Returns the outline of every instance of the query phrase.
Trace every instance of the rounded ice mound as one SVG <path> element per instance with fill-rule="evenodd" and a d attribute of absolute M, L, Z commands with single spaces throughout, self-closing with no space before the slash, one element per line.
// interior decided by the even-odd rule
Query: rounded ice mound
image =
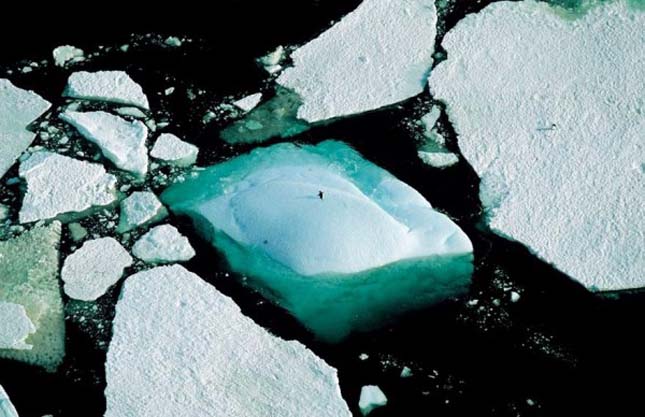
<path fill-rule="evenodd" d="M 281 144 L 259 149 L 230 161 L 208 168 L 195 178 L 173 186 L 161 196 L 173 211 L 193 217 L 202 233 L 224 252 L 233 268 L 254 278 L 253 283 L 294 313 L 306 325 L 324 338 L 335 339 L 354 328 L 371 327 L 361 325 L 393 311 L 428 304 L 461 291 L 468 282 L 472 268 L 472 245 L 466 234 L 446 216 L 438 212 L 415 190 L 364 159 L 350 147 L 338 141 L 327 141 L 315 146 Z M 322 319 L 317 309 L 333 309 Z M 320 323 L 333 317 L 343 324 Z"/>

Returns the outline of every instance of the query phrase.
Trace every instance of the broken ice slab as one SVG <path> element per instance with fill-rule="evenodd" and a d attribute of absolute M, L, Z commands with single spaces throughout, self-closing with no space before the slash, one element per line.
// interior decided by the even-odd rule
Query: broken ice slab
<path fill-rule="evenodd" d="M 50 108 L 50 103 L 33 92 L 15 87 L 8 79 L 0 79 L 0 178 L 5 174 L 18 158 L 30 145 L 35 138 L 35 134 L 27 130 L 27 126 Z"/>
<path fill-rule="evenodd" d="M 387 403 L 387 398 L 378 386 L 372 385 L 368 385 L 362 387 L 359 400 L 359 407 L 363 416 L 366 416 L 371 413 L 374 409 L 385 406 Z"/>
<path fill-rule="evenodd" d="M 29 335 L 34 333 L 36 329 L 34 325 L 27 315 L 24 306 L 15 303 L 0 301 L 0 349 L 8 349 L 29 350 L 33 346 L 25 342 Z"/>
<path fill-rule="evenodd" d="M 104 71 L 92 72 L 80 71 L 70 75 L 63 93 L 63 97 L 111 102 L 121 104 L 134 106 L 149 110 L 149 105 L 148 100 L 141 87 L 130 78 L 128 74 L 122 71 Z"/>
<path fill-rule="evenodd" d="M 147 191 L 135 191 L 120 203 L 120 217 L 119 224 L 117 229 L 119 233 L 123 233 L 143 225 L 160 221 L 164 219 L 168 214 L 166 209 L 154 193 Z"/>
<path fill-rule="evenodd" d="M 55 48 L 52 52 L 52 57 L 53 55 L 55 65 L 61 67 L 66 66 L 68 62 L 78 62 L 84 60 L 84 52 L 82 49 L 69 45 L 64 45 Z"/>
<path fill-rule="evenodd" d="M 182 140 L 173 134 L 167 133 L 162 133 L 155 142 L 150 154 L 152 157 L 176 166 L 184 167 L 192 165 L 196 162 L 199 150 L 196 146 Z"/>
<path fill-rule="evenodd" d="M 146 262 L 153 263 L 167 263 L 185 261 L 189 260 L 195 255 L 195 251 L 190 244 L 189 240 L 178 231 L 174 226 L 168 225 L 161 225 L 153 228 L 136 241 L 132 248 L 133 255 Z"/>
<path fill-rule="evenodd" d="M 381 325 L 384 320 L 400 312 L 429 305 L 465 291 L 472 271 L 472 246 L 467 236 L 446 216 L 434 210 L 420 194 L 382 169 L 365 160 L 349 146 L 337 141 L 326 141 L 316 146 L 274 145 L 208 168 L 185 182 L 171 186 L 160 197 L 174 212 L 192 217 L 199 232 L 224 253 L 232 268 L 250 277 L 250 283 L 290 311 L 321 338 L 330 341 L 340 340 L 353 330 L 366 330 Z"/>
<path fill-rule="evenodd" d="M 13 405 L 6 392 L 0 384 L 0 417 L 19 417 L 17 411 Z"/>
<path fill-rule="evenodd" d="M 126 278 L 117 306 L 106 364 L 106 417 L 206 417 L 215 416 L 238 417 L 350 417 L 351 413 L 341 395 L 336 371 L 297 341 L 286 341 L 274 336 L 242 314 L 237 305 L 199 277 L 178 265 L 154 268 Z"/>
<path fill-rule="evenodd" d="M 30 320 L 36 328 L 36 332 L 30 335 L 25 341 L 33 347 L 29 350 L 0 349 L 0 357 L 17 360 L 43 367 L 50 371 L 54 371 L 62 361 L 65 353 L 65 327 L 61 294 L 58 279 L 59 255 L 57 247 L 60 239 L 61 225 L 58 221 L 46 226 L 36 227 L 10 240 L 0 242 L 0 301 L 19 304 L 23 306 Z"/>
<path fill-rule="evenodd" d="M 645 148 L 643 140 L 645 129 L 645 64 L 645 13 L 632 7 L 625 0 L 600 2 L 575 19 L 564 19 L 547 3 L 530 1 L 494 3 L 462 20 L 444 37 L 443 44 L 449 58 L 434 69 L 429 80 L 430 91 L 436 99 L 442 100 L 456 131 L 461 152 L 481 178 L 480 196 L 490 228 L 500 235 L 523 243 L 537 255 L 591 290 L 618 290 L 645 287 L 645 240 L 643 236 L 645 213 Z"/>
<path fill-rule="evenodd" d="M 255 93 L 244 97 L 238 100 L 233 102 L 233 105 L 237 107 L 244 112 L 248 112 L 255 108 L 260 102 L 262 98 L 262 93 Z"/>

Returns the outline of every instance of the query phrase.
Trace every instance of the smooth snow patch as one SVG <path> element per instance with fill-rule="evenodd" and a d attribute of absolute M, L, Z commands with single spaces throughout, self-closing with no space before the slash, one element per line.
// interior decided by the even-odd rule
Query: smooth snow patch
<path fill-rule="evenodd" d="M 0 417 L 19 417 L 17 411 L 10 400 L 6 392 L 0 384 Z"/>
<path fill-rule="evenodd" d="M 36 136 L 26 128 L 29 124 L 50 108 L 51 104 L 33 92 L 14 87 L 8 79 L 0 79 L 0 178 L 4 175 L 19 157 L 29 146 Z"/>
<path fill-rule="evenodd" d="M 100 206 L 112 203 L 116 198 L 116 177 L 107 173 L 101 165 L 78 160 L 46 151 L 41 151 L 33 154 L 25 161 L 20 164 L 19 175 L 26 180 L 27 188 L 19 215 L 19 221 L 23 223 L 52 218 L 64 213 L 77 212 L 82 212 L 94 206 Z"/>
<path fill-rule="evenodd" d="M 88 241 L 65 259 L 61 272 L 65 293 L 72 298 L 85 301 L 93 301 L 105 294 L 105 292 L 121 278 L 125 268 L 132 264 L 133 259 L 118 241 L 110 237 L 106 237 Z"/>
<path fill-rule="evenodd" d="M 337 117 L 359 113 L 375 109 L 401 101 L 421 93 L 424 89 L 427 75 L 433 63 L 434 44 L 436 32 L 436 8 L 433 0 L 365 0 L 353 11 L 320 36 L 293 52 L 291 56 L 294 66 L 285 70 L 276 81 L 283 86 L 292 89 L 301 96 L 303 104 L 298 111 L 298 117 L 311 123 Z"/>
<path fill-rule="evenodd" d="M 140 259 L 150 263 L 167 263 L 190 260 L 195 254 L 195 251 L 190 244 L 189 240 L 178 231 L 174 226 L 168 225 L 161 225 L 155 227 L 141 237 L 134 245 L 132 249 L 133 255 Z"/>
<path fill-rule="evenodd" d="M 24 306 L 15 303 L 0 301 L 0 349 L 9 349 L 28 350 L 34 347 L 24 341 L 31 335 L 36 332 L 36 328 L 26 313 Z"/>
<path fill-rule="evenodd" d="M 58 116 L 75 127 L 85 138 L 99 147 L 106 158 L 113 162 L 116 167 L 140 176 L 144 176 L 148 168 L 148 160 L 147 149 L 145 144 L 148 133 L 146 125 L 140 121 L 128 121 L 120 117 L 101 111 L 81 113 L 68 110 Z"/>
<path fill-rule="evenodd" d="M 467 16 L 445 36 L 443 43 L 449 59 L 437 66 L 430 78 L 430 90 L 435 97 L 444 101 L 458 136 L 460 150 L 481 178 L 480 198 L 487 211 L 489 226 L 497 233 L 525 244 L 540 257 L 592 290 L 618 290 L 645 286 L 645 240 L 642 235 L 645 216 L 645 185 L 643 174 L 630 168 L 644 161 L 645 98 L 645 14 L 620 1 L 602 3 L 574 20 L 561 18 L 547 3 L 524 1 L 494 3 L 478 13 Z"/>
<path fill-rule="evenodd" d="M 336 371 L 298 342 L 280 340 L 242 314 L 236 304 L 197 276 L 179 265 L 156 268 L 133 275 L 126 280 L 117 307 L 113 327 L 113 337 L 107 354 L 105 395 L 107 403 L 106 417 L 161 417 L 192 416 L 262 417 L 269 416 L 292 417 L 350 417 L 351 413 L 341 396 Z"/>
<path fill-rule="evenodd" d="M 359 403 L 359 407 L 361 412 L 363 416 L 367 416 L 370 412 L 377 408 L 387 405 L 387 398 L 378 386 L 371 385 L 367 385 L 362 387 L 360 395 Z"/>
<path fill-rule="evenodd" d="M 76 62 L 80 61 L 84 59 L 84 52 L 82 49 L 69 45 L 65 45 L 55 48 L 52 52 L 54 62 L 56 66 L 64 67 L 69 61 Z"/>
<path fill-rule="evenodd" d="M 118 227 L 118 231 L 122 233 L 133 229 L 146 223 L 159 221 L 167 216 L 167 211 L 161 202 L 154 193 L 147 191 L 138 191 L 133 193 L 121 202 L 120 207 L 120 221 Z"/>
<path fill-rule="evenodd" d="M 251 95 L 250 95 L 243 98 L 234 102 L 233 101 L 233 105 L 246 112 L 248 112 L 255 108 L 260 102 L 262 98 L 262 93 L 256 93 Z"/>
<path fill-rule="evenodd" d="M 153 158 L 159 159 L 178 166 L 190 166 L 196 162 L 198 153 L 198 148 L 191 144 L 182 140 L 173 134 L 163 133 L 157 139 L 150 153 Z"/>
<path fill-rule="evenodd" d="M 130 78 L 128 74 L 122 71 L 105 71 L 91 72 L 81 71 L 70 74 L 63 96 L 72 98 L 104 101 L 136 106 L 144 109 L 149 110 L 149 105 L 148 100 L 141 87 Z"/>

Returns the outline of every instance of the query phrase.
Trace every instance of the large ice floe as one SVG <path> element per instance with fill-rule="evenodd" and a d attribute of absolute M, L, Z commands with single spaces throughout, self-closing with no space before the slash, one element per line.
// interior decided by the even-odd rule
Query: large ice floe
<path fill-rule="evenodd" d="M 116 200 L 116 177 L 106 172 L 102 165 L 82 161 L 47 151 L 41 151 L 33 154 L 25 161 L 20 164 L 19 175 L 26 180 L 27 188 L 19 215 L 19 221 L 23 223 L 52 218 L 65 213 L 76 213 L 85 211 L 95 206 L 100 206 L 109 204 Z"/>
<path fill-rule="evenodd" d="M 304 416 L 331 417 L 350 417 L 351 413 L 341 396 L 336 371 L 298 342 L 283 340 L 274 336 L 243 315 L 233 301 L 183 267 L 176 265 L 156 268 L 133 275 L 126 280 L 117 307 L 113 327 L 113 337 L 107 354 L 105 395 L 107 403 L 106 417 L 161 417 L 192 416 L 262 417 L 269 416 L 294 417 Z"/>
<path fill-rule="evenodd" d="M 140 85 L 133 81 L 128 74 L 122 71 L 100 71 L 94 72 L 78 71 L 69 76 L 63 95 L 70 98 L 103 101 L 136 106 L 145 109 L 149 109 L 149 105 L 148 100 Z"/>
<path fill-rule="evenodd" d="M 102 111 L 90 112 L 77 112 L 68 110 L 60 114 L 60 118 L 76 128 L 84 138 L 98 146 L 106 158 L 113 162 L 116 167 L 139 176 L 144 176 L 148 168 L 148 151 L 145 144 L 149 130 L 144 123 L 137 120 L 130 122 L 120 117 Z"/>
<path fill-rule="evenodd" d="M 632 8 L 624 1 L 615 1 L 595 6 L 576 19 L 563 19 L 547 3 L 524 1 L 494 3 L 478 13 L 465 18 L 442 40 L 449 57 L 434 70 L 429 80 L 431 93 L 446 103 L 448 113 L 458 135 L 461 152 L 481 177 L 480 194 L 491 230 L 525 244 L 540 257 L 592 290 L 616 290 L 645 286 L 645 240 L 643 236 L 645 213 L 645 29 L 645 13 Z"/>
<path fill-rule="evenodd" d="M 11 401 L 6 392 L 0 384 L 0 417 L 18 417 L 17 411 Z"/>
<path fill-rule="evenodd" d="M 62 361 L 65 351 L 65 327 L 62 302 L 58 280 L 58 244 L 60 239 L 61 225 L 58 221 L 48 226 L 36 227 L 8 241 L 0 241 L 0 303 L 12 303 L 22 306 L 33 328 L 27 324 L 25 328 L 31 334 L 23 341 L 32 347 L 30 349 L 23 345 L 9 349 L 0 348 L 0 357 L 18 360 L 37 365 L 53 371 Z M 17 325 L 0 312 L 0 335 L 4 333 L 1 327 Z"/>
<path fill-rule="evenodd" d="M 298 117 L 312 123 L 332 118 L 364 112 L 395 103 L 423 92 L 427 75 L 432 65 L 437 21 L 434 0 L 365 0 L 356 9 L 318 37 L 292 53 L 293 67 L 286 69 L 276 81 L 283 86 L 292 89 L 302 98 L 303 104 L 298 111 Z"/>
<path fill-rule="evenodd" d="M 29 146 L 35 138 L 35 134 L 27 130 L 27 126 L 42 114 L 50 108 L 50 103 L 31 91 L 24 90 L 16 87 L 7 79 L 0 79 L 0 178 L 4 175 L 17 159 Z"/>
<path fill-rule="evenodd" d="M 446 216 L 434 210 L 420 194 L 382 169 L 365 160 L 355 151 L 340 141 L 327 141 L 314 146 L 283 144 L 257 149 L 248 154 L 201 171 L 198 176 L 171 187 L 162 194 L 162 200 L 176 213 L 191 216 L 200 232 L 224 253 L 233 268 L 251 277 L 251 283 L 289 310 L 320 337 L 331 341 L 340 339 L 354 329 L 367 329 L 379 324 L 393 313 L 426 305 L 459 293 L 468 285 L 472 268 L 472 246 L 467 236 Z"/>

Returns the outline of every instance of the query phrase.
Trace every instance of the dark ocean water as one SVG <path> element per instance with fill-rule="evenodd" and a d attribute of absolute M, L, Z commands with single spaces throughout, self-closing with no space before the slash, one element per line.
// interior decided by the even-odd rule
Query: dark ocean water
<path fill-rule="evenodd" d="M 312 129 L 290 140 L 308 144 L 331 138 L 347 141 L 369 159 L 420 191 L 435 207 L 452 217 L 468 234 L 474 243 L 476 269 L 469 295 L 406 316 L 376 332 L 354 336 L 336 346 L 318 342 L 288 314 L 242 284 L 244 278 L 232 273 L 219 253 L 196 235 L 188 219 L 170 218 L 190 239 L 199 254 L 186 266 L 232 298 L 256 322 L 283 338 L 299 340 L 339 370 L 342 393 L 354 413 L 360 415 L 357 406 L 361 385 L 376 384 L 388 395 L 388 406 L 374 411 L 370 416 L 478 416 L 641 415 L 643 407 L 639 404 L 640 377 L 645 371 L 645 345 L 639 332 L 645 311 L 645 297 L 639 293 L 594 295 L 530 253 L 524 246 L 493 235 L 483 227 L 477 176 L 465 161 L 445 170 L 430 169 L 417 158 L 415 138 L 406 121 L 413 120 L 432 100 L 425 94 L 398 105 Z M 101 21 L 81 19 L 54 5 L 47 18 L 28 20 L 33 32 L 23 37 L 4 27 L 2 35 L 12 41 L 2 45 L 0 64 L 3 68 L 21 68 L 20 60 L 42 60 L 58 45 L 69 43 L 91 51 L 99 45 L 139 44 L 125 53 L 112 50 L 76 67 L 72 70 L 124 69 L 141 85 L 150 99 L 155 119 L 170 119 L 172 132 L 201 147 L 199 165 L 211 164 L 249 150 L 249 145 L 226 146 L 217 136 L 225 122 L 201 123 L 204 111 L 228 96 L 270 90 L 266 75 L 253 61 L 279 44 L 296 45 L 311 39 L 360 2 L 318 0 L 266 5 L 212 6 L 208 10 L 185 4 L 157 11 L 157 16 L 141 12 L 124 14 L 121 7 L 107 8 Z M 67 301 L 67 359 L 55 375 L 22 364 L 0 360 L 0 381 L 23 417 L 58 416 L 101 416 L 105 409 L 103 364 L 110 335 L 109 324 L 119 290 L 118 285 L 97 303 L 97 312 L 87 312 L 92 304 Z M 33 89 L 57 105 L 69 71 L 49 67 L 26 74 L 14 74 L 9 78 L 19 86 Z M 441 13 L 442 28 L 447 31 L 467 13 L 477 11 L 489 1 L 461 1 Z M 163 48 L 145 33 L 187 36 L 195 40 L 178 49 Z M 451 150 L 458 151 L 449 120 L 443 114 L 440 122 Z M 187 88 L 206 92 L 193 102 L 186 98 Z M 400 379 L 402 366 L 412 368 L 413 377 Z M 177 89 L 172 96 L 157 95 L 170 85 Z M 510 301 L 510 289 L 522 295 L 517 304 Z M 65 235 L 63 253 L 73 245 Z M 96 318 L 80 324 L 81 314 Z M 91 229 L 95 216 L 82 222 Z M 155 192 L 164 188 L 150 183 Z M 365 352 L 369 359 L 358 359 Z"/>

